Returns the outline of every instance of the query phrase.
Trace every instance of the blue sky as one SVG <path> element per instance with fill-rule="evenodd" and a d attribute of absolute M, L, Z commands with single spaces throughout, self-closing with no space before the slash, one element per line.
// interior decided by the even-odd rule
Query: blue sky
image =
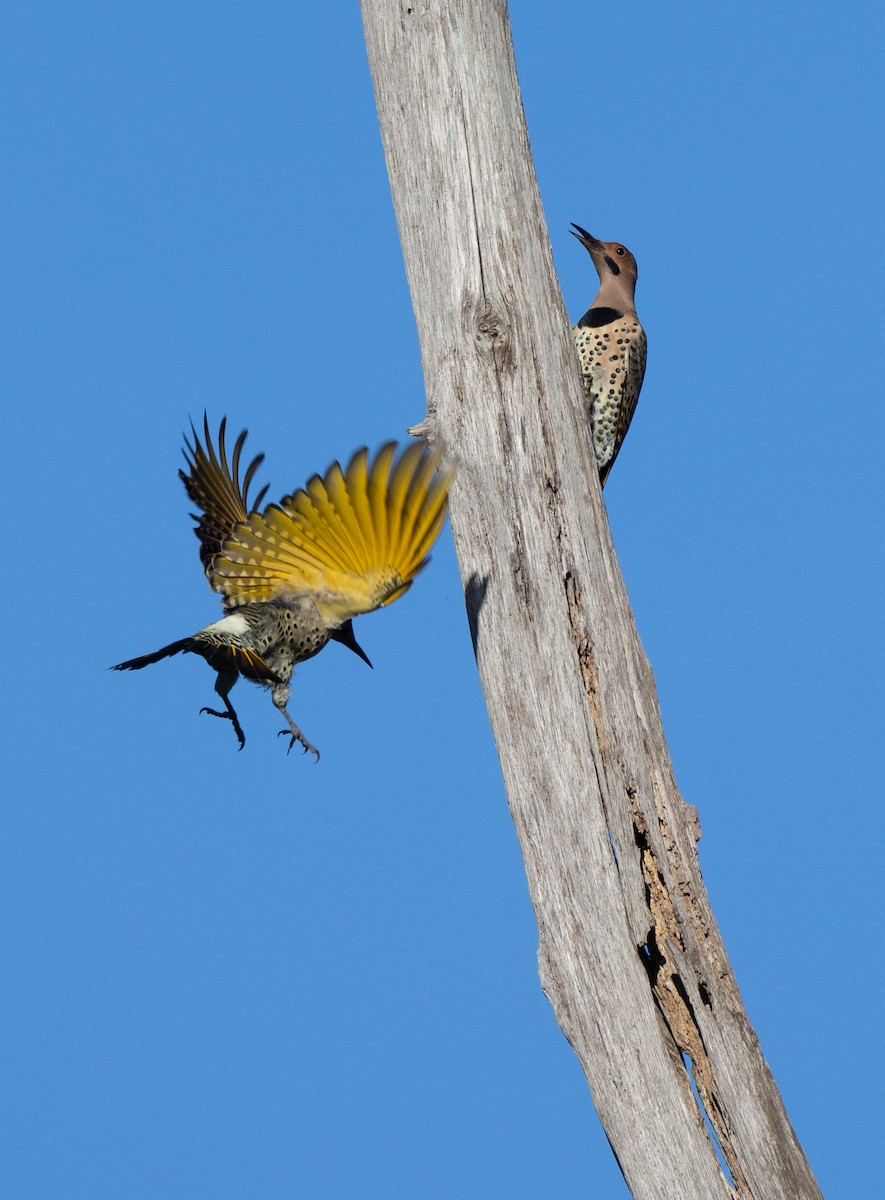
<path fill-rule="evenodd" d="M 535 928 L 476 672 L 448 530 L 408 598 L 358 624 L 374 672 L 336 645 L 297 671 L 292 710 L 323 758 L 286 757 L 269 697 L 242 683 L 233 695 L 248 739 L 239 755 L 230 728 L 197 713 L 212 697 L 212 673 L 197 659 L 175 659 L 133 676 L 105 669 L 197 629 L 219 613 L 202 575 L 178 471 L 182 430 L 206 408 L 268 454 L 262 478 L 278 496 L 360 445 L 399 435 L 424 411 L 420 358 L 389 194 L 356 4 L 13 3 L 0 50 L 4 176 L 0 199 L 8 580 L 3 823 L 0 858 L 2 1176 L 16 1200 L 281 1197 L 626 1197 L 580 1071 L 537 984 Z M 747 3 L 737 9 L 513 2 L 511 12 L 525 106 L 558 274 L 573 318 L 592 298 L 596 277 L 568 224 L 629 244 L 640 264 L 638 307 L 649 337 L 649 368 L 636 420 L 606 490 L 606 504 L 641 637 L 655 672 L 678 783 L 702 818 L 701 865 L 751 1019 L 828 1200 L 876 1196 L 881 1175 L 881 795 L 883 775 L 883 418 L 878 349 L 883 313 L 881 7 Z"/>

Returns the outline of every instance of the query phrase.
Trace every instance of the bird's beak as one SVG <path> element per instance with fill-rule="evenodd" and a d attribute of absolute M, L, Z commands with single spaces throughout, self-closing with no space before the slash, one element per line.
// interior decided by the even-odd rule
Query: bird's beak
<path fill-rule="evenodd" d="M 359 657 L 371 668 L 372 664 L 367 655 L 357 642 L 354 634 L 351 620 L 348 620 L 338 628 L 330 632 L 330 638 L 344 645 Z"/>
<path fill-rule="evenodd" d="M 602 243 L 581 227 L 573 223 L 573 227 L 570 231 L 590 253 L 603 251 Z"/>

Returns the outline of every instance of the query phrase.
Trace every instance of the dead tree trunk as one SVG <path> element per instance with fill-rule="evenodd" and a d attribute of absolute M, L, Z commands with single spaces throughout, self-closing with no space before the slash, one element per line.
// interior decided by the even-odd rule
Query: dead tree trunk
<path fill-rule="evenodd" d="M 420 338 L 430 413 L 423 430 L 441 438 L 461 461 L 451 500 L 451 517 L 478 664 L 539 927 L 541 983 L 586 1074 L 598 1113 L 634 1198 L 701 1200 L 732 1195 L 691 1089 L 687 1061 L 739 1198 L 803 1200 L 820 1196 L 746 1014 L 702 883 L 696 852 L 697 814 L 678 794 L 661 725 L 653 677 L 636 633 L 603 508 L 566 315 L 555 276 L 524 123 L 505 0 L 362 0 L 363 19 L 390 179 Z"/>

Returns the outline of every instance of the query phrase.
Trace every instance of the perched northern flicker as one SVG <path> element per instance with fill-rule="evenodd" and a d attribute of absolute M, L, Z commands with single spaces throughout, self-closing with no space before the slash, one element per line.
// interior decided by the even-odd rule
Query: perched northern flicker
<path fill-rule="evenodd" d="M 601 482 L 604 486 L 627 432 L 636 407 L 645 372 L 647 340 L 635 310 L 634 294 L 637 277 L 637 265 L 633 254 L 620 243 L 600 241 L 575 224 L 572 233 L 588 251 L 600 278 L 600 288 L 590 307 L 573 329 L 580 362 L 584 390 L 589 400 L 589 418 Z"/>
<path fill-rule="evenodd" d="M 441 466 L 441 456 L 416 442 L 397 455 L 397 443 L 385 443 L 370 462 L 366 448 L 356 451 L 345 471 L 335 461 L 322 477 L 314 475 L 304 487 L 259 511 L 266 486 L 251 503 L 247 492 L 264 455 L 255 456 L 240 483 L 239 469 L 246 431 L 238 436 L 229 467 L 225 444 L 226 419 L 221 422 L 216 451 L 204 416 L 204 446 L 194 430 L 193 445 L 185 438 L 186 471 L 179 471 L 188 495 L 202 515 L 194 515 L 203 566 L 212 589 L 222 594 L 223 617 L 198 632 L 150 654 L 116 665 L 115 670 L 138 669 L 183 651 L 202 655 L 217 673 L 215 687 L 225 711 L 200 710 L 231 721 L 242 750 L 245 738 L 228 696 L 239 675 L 270 688 L 273 702 L 288 722 L 289 750 L 296 741 L 319 757 L 287 711 L 293 667 L 317 654 L 332 639 L 346 646 L 372 666 L 353 634 L 352 618 L 394 601 L 407 591 L 414 577 L 428 563 L 428 553 L 444 522 L 451 471 Z"/>

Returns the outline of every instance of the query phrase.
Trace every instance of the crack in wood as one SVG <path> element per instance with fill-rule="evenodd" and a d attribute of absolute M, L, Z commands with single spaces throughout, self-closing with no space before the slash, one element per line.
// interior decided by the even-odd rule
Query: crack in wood
<path fill-rule="evenodd" d="M 636 789 L 628 788 L 627 794 L 632 810 L 635 842 L 639 853 L 650 923 L 645 944 L 637 948 L 647 973 L 656 1003 L 679 1054 L 678 1061 L 688 1087 L 688 1071 L 682 1055 L 689 1060 L 698 1103 L 706 1117 L 740 1197 L 744 1200 L 753 1200 L 731 1137 L 730 1130 L 719 1102 L 713 1069 L 692 1001 L 680 972 L 667 953 L 668 942 L 684 951 L 677 914 L 648 832 L 645 815 L 639 806 Z M 675 846 L 664 812 L 658 807 L 658 819 L 663 843 L 669 857 L 674 855 Z M 701 996 L 712 1008 L 708 989 L 704 986 Z"/>
<path fill-rule="evenodd" d="M 524 548 L 524 543 L 521 530 L 517 528 L 514 530 L 515 544 L 512 559 L 512 566 L 515 586 L 527 613 L 531 619 L 531 604 L 532 592 Z"/>
<path fill-rule="evenodd" d="M 664 948 L 669 939 L 684 949 L 678 921 L 663 871 L 659 867 L 648 833 L 646 820 L 639 803 L 639 788 L 627 782 L 625 789 L 632 813 L 635 843 L 638 849 L 650 922 L 645 945 L 638 947 L 671 1048 L 670 1058 L 690 1100 L 700 1125 L 705 1128 L 704 1114 L 725 1162 L 742 1200 L 752 1200 L 717 1096 L 712 1066 L 694 1008 L 679 971 L 670 963 Z M 565 571 L 564 588 L 579 667 L 597 735 L 600 761 L 594 760 L 601 799 L 606 808 L 605 758 L 609 748 L 599 703 L 599 676 L 576 577 L 572 571 Z M 655 796 L 661 840 L 669 860 L 678 865 L 677 846 L 655 788 Z M 556 511 L 556 489 L 551 479 L 547 480 L 547 497 L 552 512 Z M 685 1058 L 689 1061 L 696 1092 L 692 1093 Z M 712 1008 L 709 990 L 704 986 L 700 996 Z M 684 899 L 688 881 L 680 879 L 679 887 Z"/>
<path fill-rule="evenodd" d="M 581 599 L 580 591 L 575 574 L 567 570 L 564 579 L 564 586 L 569 618 L 578 660 L 579 668 L 593 719 L 601 755 L 605 754 L 609 746 L 599 702 L 599 677 L 590 636 L 586 631 L 585 611 Z"/>
<path fill-rule="evenodd" d="M 459 89 L 459 107 L 472 217 L 472 241 L 475 248 L 480 288 L 480 298 L 473 304 L 465 307 L 470 314 L 474 340 L 481 352 L 491 354 L 499 380 L 501 372 L 512 370 L 514 363 L 512 340 L 508 323 L 492 301 L 487 284 L 479 216 L 473 173 L 473 161 L 469 137 L 469 130 L 462 93 Z"/>
<path fill-rule="evenodd" d="M 487 295 L 480 228 L 473 174 L 473 169 L 468 132 L 468 125 L 464 103 L 463 92 L 459 86 L 459 110 L 464 143 L 465 159 L 468 171 L 468 182 L 473 220 L 473 241 L 476 249 L 482 295 L 485 300 Z"/>

